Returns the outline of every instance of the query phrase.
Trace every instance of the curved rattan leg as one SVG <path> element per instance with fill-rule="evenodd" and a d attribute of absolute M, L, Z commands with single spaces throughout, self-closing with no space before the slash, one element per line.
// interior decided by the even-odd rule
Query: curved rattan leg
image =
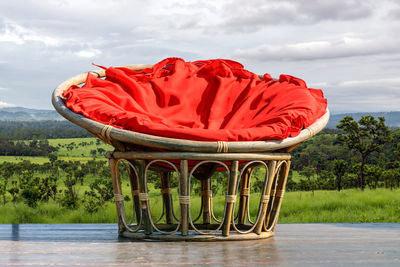
<path fill-rule="evenodd" d="M 277 179 L 278 174 L 275 172 L 280 171 L 275 168 L 273 170 L 274 175 L 273 176 L 272 183 L 269 194 L 269 201 L 267 207 L 267 214 L 265 218 L 264 227 L 264 231 L 271 231 L 270 227 L 269 227 L 271 223 L 273 220 L 273 208 L 275 200 L 275 195 L 277 183 Z"/>
<path fill-rule="evenodd" d="M 119 177 L 117 160 L 113 159 L 109 159 L 109 164 L 111 175 L 115 200 L 117 214 L 118 220 L 118 230 L 119 234 L 126 230 L 125 225 L 124 227 L 121 211 L 121 204 L 123 208 L 123 204 L 122 193 L 121 185 Z"/>
<path fill-rule="evenodd" d="M 268 215 L 265 220 L 265 224 L 264 229 L 266 231 L 274 231 L 277 223 L 280 209 L 285 188 L 290 167 L 290 161 L 289 160 L 285 161 L 280 161 L 277 165 L 275 169 L 275 178 L 272 186 L 270 198 L 268 205 L 267 213 Z"/>
<path fill-rule="evenodd" d="M 275 174 L 276 160 L 272 160 L 268 162 L 268 166 L 267 181 L 264 181 L 268 184 L 264 188 L 261 195 L 260 204 L 261 205 L 260 210 L 259 219 L 257 220 L 257 224 L 254 230 L 255 233 L 260 234 L 267 214 L 267 210 L 271 192 L 271 190 Z"/>
<path fill-rule="evenodd" d="M 237 182 L 238 176 L 238 161 L 232 161 L 231 164 L 231 168 L 229 180 L 228 184 L 228 188 L 225 202 L 226 208 L 224 216 L 224 221 L 222 231 L 223 236 L 229 236 L 229 233 L 233 214 L 234 210 L 234 203 L 236 199 Z"/>
<path fill-rule="evenodd" d="M 210 224 L 211 222 L 211 208 L 212 210 L 211 203 L 212 194 L 211 187 L 211 177 L 207 179 L 201 180 L 201 187 L 202 191 L 201 196 L 201 202 L 203 213 L 203 224 Z"/>
<path fill-rule="evenodd" d="M 179 197 L 180 207 L 181 220 L 180 218 L 181 226 L 181 232 L 182 236 L 186 236 L 188 235 L 189 225 L 189 209 L 190 199 L 189 192 L 190 192 L 188 180 L 189 179 L 188 174 L 188 161 L 186 160 L 181 160 L 180 169 L 181 167 L 181 173 L 179 183 L 180 188 L 179 193 L 180 193 Z"/>
<path fill-rule="evenodd" d="M 236 225 L 234 220 L 232 216 L 232 226 L 237 233 L 243 234 L 247 234 L 255 231 L 256 227 L 259 225 L 263 218 L 263 214 L 262 209 L 265 202 L 265 198 L 264 195 L 266 191 L 267 193 L 267 185 L 269 180 L 268 178 L 270 173 L 267 165 L 265 162 L 256 160 L 257 161 L 252 161 L 248 163 L 242 168 L 240 177 L 241 181 L 243 177 L 246 173 L 245 170 L 250 167 L 253 166 L 264 165 L 265 169 L 266 169 L 266 173 L 264 177 L 264 181 L 260 201 L 258 208 L 256 219 L 254 223 L 252 223 L 250 219 L 250 215 L 247 215 L 249 220 L 250 224 L 238 224 Z M 257 235 L 258 235 L 262 232 L 258 232 Z M 246 208 L 249 209 L 248 205 Z"/>
<path fill-rule="evenodd" d="M 131 192 L 134 212 L 135 217 L 136 215 L 136 220 L 138 223 L 141 219 L 141 213 L 139 197 L 139 191 L 140 193 L 139 186 L 139 179 L 136 173 L 133 169 L 133 165 L 136 163 L 133 161 L 127 161 L 131 164 L 128 164 L 128 174 L 130 181 Z"/>
<path fill-rule="evenodd" d="M 145 232 L 145 234 L 150 235 L 153 231 L 153 229 L 151 221 L 152 219 L 150 216 L 149 208 L 148 203 L 148 197 L 146 180 L 145 173 L 145 160 L 137 160 L 136 163 L 137 168 L 139 173 L 138 172 L 139 178 L 139 186 L 140 190 L 139 197 L 141 212 L 142 215 Z"/>
<path fill-rule="evenodd" d="M 167 224 L 172 224 L 173 222 L 173 204 L 172 200 L 171 181 L 171 172 L 167 172 L 163 171 L 164 172 L 160 172 L 161 186 L 161 191 L 163 202 L 163 207 L 165 215 L 165 219 Z"/>
<path fill-rule="evenodd" d="M 240 193 L 240 197 L 238 209 L 238 218 L 237 220 L 239 225 L 244 225 L 246 222 L 246 217 L 248 213 L 248 209 L 249 205 L 248 204 L 250 193 L 250 178 L 252 174 L 254 168 L 253 166 L 249 166 L 243 171 L 242 175 Z"/>
<path fill-rule="evenodd" d="M 217 223 L 221 223 L 222 221 L 217 218 L 216 217 L 214 213 L 213 206 L 212 190 L 210 190 L 210 211 L 212 220 Z"/>

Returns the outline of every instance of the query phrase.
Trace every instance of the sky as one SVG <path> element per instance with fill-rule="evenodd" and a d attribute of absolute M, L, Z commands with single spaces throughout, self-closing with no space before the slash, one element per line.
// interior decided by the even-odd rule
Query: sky
<path fill-rule="evenodd" d="M 96 68 L 92 63 L 107 66 L 120 66 L 130 64 L 153 64 L 167 57 L 179 57 L 189 61 L 216 58 L 225 58 L 241 62 L 248 70 L 261 74 L 268 73 L 277 78 L 281 74 L 288 74 L 304 79 L 309 87 L 322 89 L 328 101 L 329 108 L 332 113 L 385 111 L 400 111 L 400 0 L 315 0 L 223 0 L 203 1 L 199 0 L 163 1 L 139 0 L 14 0 L 0 2 L 0 107 L 17 106 L 40 109 L 52 109 L 51 93 L 58 84 L 70 77 Z"/>

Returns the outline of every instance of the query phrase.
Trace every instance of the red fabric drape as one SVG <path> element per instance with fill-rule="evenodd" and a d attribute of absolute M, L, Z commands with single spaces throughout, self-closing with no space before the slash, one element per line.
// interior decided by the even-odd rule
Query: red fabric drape
<path fill-rule="evenodd" d="M 237 141 L 280 140 L 298 135 L 301 130 L 311 125 L 326 112 L 327 102 L 321 90 L 308 88 L 303 80 L 289 75 L 281 75 L 277 82 L 268 73 L 261 79 L 255 74 L 244 69 L 240 63 L 222 59 L 187 62 L 178 58 L 167 58 L 150 68 L 139 71 L 135 71 L 125 68 L 106 68 L 106 79 L 101 79 L 92 74 L 88 74 L 86 82 L 82 87 L 73 86 L 64 92 L 66 106 L 75 112 L 99 122 L 132 131 L 159 136 L 182 139 L 208 141 Z"/>

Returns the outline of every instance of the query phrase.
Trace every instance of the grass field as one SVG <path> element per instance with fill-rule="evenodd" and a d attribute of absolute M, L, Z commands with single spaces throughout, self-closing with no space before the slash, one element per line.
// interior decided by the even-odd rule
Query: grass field
<path fill-rule="evenodd" d="M 381 189 L 371 190 L 367 189 L 363 192 L 357 189 L 344 190 L 340 192 L 334 191 L 315 191 L 315 196 L 313 197 L 311 192 L 294 192 L 286 193 L 283 202 L 280 217 L 280 222 L 285 223 L 350 223 L 383 222 L 395 222 L 400 223 L 400 190 Z"/>
<path fill-rule="evenodd" d="M 92 150 L 103 149 L 106 151 L 112 151 L 114 148 L 103 142 L 96 143 L 97 138 L 72 138 L 70 139 L 49 139 L 49 144 L 54 147 L 58 148 L 56 154 L 60 160 L 71 161 L 80 161 L 85 162 L 93 159 L 93 155 L 90 153 Z M 4 162 L 10 162 L 17 163 L 22 161 L 27 160 L 31 161 L 32 163 L 41 164 L 45 163 L 49 161 L 48 157 L 22 156 L 0 156 L 0 164 Z M 105 160 L 104 153 L 97 153 L 96 158 Z"/>
<path fill-rule="evenodd" d="M 372 222 L 395 222 L 400 223 L 400 189 L 395 190 L 383 189 L 359 191 L 355 189 L 339 191 L 316 191 L 314 196 L 309 192 L 287 192 L 284 197 L 279 222 L 284 223 L 322 223 L 345 222 L 349 223 Z M 87 214 L 82 204 L 76 211 L 61 207 L 58 203 L 51 200 L 47 203 L 39 203 L 38 207 L 34 209 L 29 207 L 21 201 L 14 205 L 8 198 L 8 203 L 4 206 L 0 201 L 0 223 L 104 223 L 117 222 L 114 202 L 108 202 L 104 208 L 93 214 Z M 91 151 L 101 148 L 105 151 L 113 149 L 102 142 L 96 145 L 96 138 L 80 138 L 78 139 L 56 139 L 48 140 L 51 146 L 58 147 L 57 155 L 59 159 L 69 161 L 80 161 L 85 162 L 94 158 Z M 46 157 L 0 156 L 0 163 L 7 161 L 14 162 L 20 162 L 27 159 L 33 163 L 42 164 L 50 160 Z M 160 216 L 162 209 L 162 203 L 158 191 L 150 188 L 152 214 L 156 219 Z M 213 201 L 217 218 L 223 213 L 224 196 L 216 195 Z M 84 185 L 77 186 L 81 200 L 85 191 L 89 189 L 89 185 L 95 177 L 85 177 Z M 192 216 L 196 217 L 200 207 L 200 197 L 193 197 L 191 202 Z M 252 217 L 256 215 L 259 199 L 256 195 L 252 195 L 251 201 L 253 209 L 251 211 Z M 123 181 L 124 195 L 129 195 L 129 186 L 127 180 Z M 132 214 L 132 202 L 126 202 L 127 214 Z M 95 158 L 105 160 L 104 153 L 96 153 Z M 298 180 L 303 177 L 293 171 L 293 179 Z M 58 181 L 59 189 L 64 189 L 63 178 Z M 175 192 L 174 206 L 178 210 L 178 198 Z M 42 177 L 48 174 L 35 174 Z"/>
<path fill-rule="evenodd" d="M 72 157 L 70 158 L 77 157 L 84 158 L 86 157 L 91 158 L 92 156 L 90 152 L 92 150 L 96 150 L 100 147 L 106 151 L 111 150 L 111 152 L 114 148 L 110 146 L 102 141 L 98 143 L 95 142 L 99 139 L 95 138 L 73 138 L 71 139 L 49 139 L 49 144 L 54 147 L 58 147 L 57 155 L 60 157 Z M 97 155 L 101 157 L 105 155 Z"/>
<path fill-rule="evenodd" d="M 351 189 L 339 192 L 333 191 L 316 191 L 313 197 L 311 192 L 289 192 L 285 194 L 280 214 L 279 223 L 350 223 L 383 222 L 400 223 L 400 190 L 381 189 L 360 191 Z M 42 203 L 35 209 L 30 208 L 24 204 L 20 203 L 14 205 L 10 202 L 5 205 L 0 205 L 0 223 L 111 223 L 116 222 L 116 217 L 115 206 L 113 202 L 108 202 L 105 208 L 93 214 L 89 214 L 81 207 L 76 210 L 72 210 L 60 207 L 57 203 L 51 201 L 48 203 Z M 162 205 L 160 196 L 156 197 L 157 193 L 152 192 L 150 202 L 153 217 L 156 218 L 160 217 Z M 223 196 L 217 196 L 213 201 L 215 207 L 220 207 L 214 210 L 218 219 L 221 217 L 224 199 Z M 196 216 L 200 206 L 200 197 L 194 197 L 192 203 L 192 217 Z M 255 195 L 251 200 L 251 206 L 256 207 L 259 200 Z M 127 214 L 132 214 L 131 202 L 126 202 Z M 174 207 L 177 209 L 178 205 L 178 199 L 174 198 Z M 253 218 L 256 214 L 255 207 L 251 211 Z"/>
<path fill-rule="evenodd" d="M 38 164 L 42 164 L 50 161 L 48 157 L 44 157 L 24 156 L 0 156 L 0 164 L 4 162 L 11 162 L 16 163 L 21 162 L 25 160 L 29 160 L 32 163 Z M 77 161 L 86 162 L 93 159 L 93 157 L 79 157 L 63 156 L 59 156 L 58 158 L 59 160 L 72 161 Z M 97 156 L 97 158 L 95 159 L 102 160 L 106 160 L 106 158 Z"/>

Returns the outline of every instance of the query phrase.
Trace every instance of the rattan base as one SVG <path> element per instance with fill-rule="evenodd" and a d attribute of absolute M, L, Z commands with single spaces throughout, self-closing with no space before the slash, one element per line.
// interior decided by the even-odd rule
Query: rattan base
<path fill-rule="evenodd" d="M 162 234 L 157 232 L 147 235 L 143 232 L 132 233 L 128 231 L 125 231 L 119 234 L 122 237 L 127 238 L 135 240 L 148 241 L 165 241 L 172 242 L 176 241 L 197 242 L 229 241 L 254 240 L 266 239 L 273 236 L 275 232 L 263 232 L 259 234 L 253 233 L 244 234 L 240 234 L 235 232 L 230 232 L 228 236 L 223 236 L 221 233 L 217 234 L 208 234 L 200 235 L 195 232 L 190 231 L 188 235 L 183 236 L 181 232 L 176 232 L 175 234 L 169 235 Z"/>
<path fill-rule="evenodd" d="M 224 241 L 264 239 L 273 236 L 279 213 L 290 165 L 290 155 L 286 153 L 198 153 L 176 152 L 111 152 L 106 154 L 110 165 L 117 211 L 120 236 L 137 240 L 182 241 Z M 152 200 L 148 193 L 147 176 L 150 169 L 158 171 L 160 175 L 161 183 L 160 195 L 163 201 L 163 211 L 161 217 L 155 222 L 151 212 L 151 206 Z M 212 185 L 213 173 L 225 170 L 227 174 L 226 187 L 224 207 L 222 215 L 217 219 L 214 213 Z M 126 218 L 119 171 L 119 161 L 125 162 L 128 168 L 133 204 L 133 219 L 129 224 Z M 258 211 L 254 221 L 250 219 L 250 206 L 251 184 L 253 169 L 258 166 L 265 167 L 265 175 L 257 204 Z M 196 218 L 192 218 L 191 202 L 193 193 L 190 184 L 193 176 L 201 180 L 201 210 Z M 177 173 L 178 190 L 171 190 L 171 183 L 172 171 Z M 179 200 L 179 212 L 174 212 L 173 198 Z"/>

